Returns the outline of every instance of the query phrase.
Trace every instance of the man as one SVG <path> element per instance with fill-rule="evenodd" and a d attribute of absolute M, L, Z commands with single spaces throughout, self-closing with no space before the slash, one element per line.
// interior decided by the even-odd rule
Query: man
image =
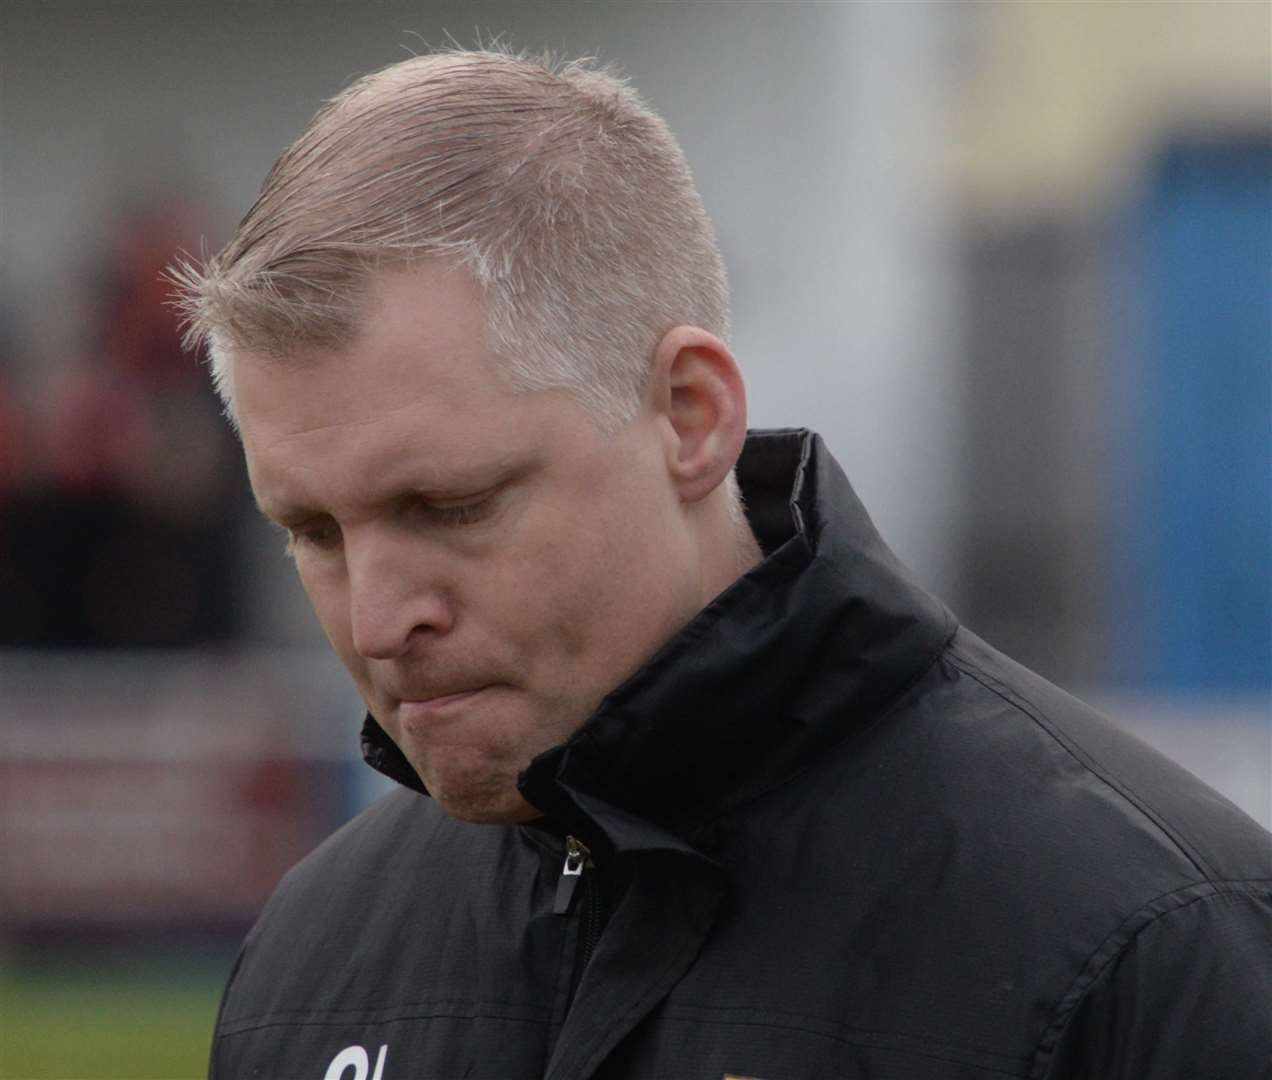
<path fill-rule="evenodd" d="M 481 52 L 417 57 L 359 81 L 322 111 L 276 165 L 232 242 L 204 268 L 179 270 L 194 339 L 209 343 L 215 380 L 238 427 L 261 510 L 283 528 L 317 616 L 366 701 L 365 758 L 402 786 L 340 831 L 288 875 L 247 940 L 218 1015 L 213 1076 L 361 1080 L 548 1077 L 1243 1078 L 1272 1075 L 1272 839 L 1214 792 L 971 635 L 892 558 L 820 440 L 797 430 L 746 435 L 743 382 L 728 347 L 727 286 L 712 232 L 675 139 L 628 88 L 604 73 Z"/>

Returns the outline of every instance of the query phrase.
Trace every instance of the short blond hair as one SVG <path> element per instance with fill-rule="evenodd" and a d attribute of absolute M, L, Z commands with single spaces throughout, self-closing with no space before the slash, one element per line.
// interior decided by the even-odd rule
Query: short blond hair
<path fill-rule="evenodd" d="M 259 196 L 226 247 L 200 267 L 184 259 L 172 271 L 191 346 L 207 345 L 214 383 L 233 421 L 234 395 L 227 350 L 239 348 L 283 357 L 299 346 L 341 346 L 355 337 L 370 276 L 432 257 L 455 260 L 472 274 L 484 293 L 489 343 L 517 389 L 568 389 L 607 426 L 619 426 L 638 410 L 654 346 L 667 330 L 682 323 L 699 326 L 728 341 L 728 284 L 718 245 L 683 153 L 669 129 L 624 80 L 583 60 L 563 64 L 492 50 L 454 51 L 417 56 L 361 78 L 324 106 L 269 172 Z"/>

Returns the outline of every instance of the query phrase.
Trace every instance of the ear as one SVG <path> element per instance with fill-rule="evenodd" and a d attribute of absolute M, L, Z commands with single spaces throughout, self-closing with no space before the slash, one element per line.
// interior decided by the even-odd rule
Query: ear
<path fill-rule="evenodd" d="M 654 351 L 647 403 L 664 423 L 667 434 L 667 463 L 682 500 L 690 503 L 704 498 L 723 482 L 739 457 L 746 436 L 746 405 L 744 384 L 737 363 L 725 342 L 699 327 L 679 326 L 666 333 Z"/>

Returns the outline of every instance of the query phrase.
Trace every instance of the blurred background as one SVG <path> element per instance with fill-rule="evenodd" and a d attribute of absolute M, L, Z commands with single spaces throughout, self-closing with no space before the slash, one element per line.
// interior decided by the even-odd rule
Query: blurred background
<path fill-rule="evenodd" d="M 357 756 L 358 703 L 316 627 L 275 537 L 254 519 L 239 456 L 194 357 L 183 353 L 158 274 L 177 249 L 216 251 L 227 239 L 273 160 L 323 100 L 359 74 L 448 40 L 491 39 L 617 61 L 679 134 L 719 231 L 734 286 L 736 334 L 755 426 L 806 425 L 822 431 L 896 551 L 982 636 L 1105 710 L 1192 769 L 1265 825 L 1272 824 L 1272 13 L 1268 2 L 1002 3 L 177 3 L 4 1 L 0 27 L 0 1078 L 180 1078 L 202 1075 L 217 998 L 242 933 L 284 869 L 380 790 Z"/>

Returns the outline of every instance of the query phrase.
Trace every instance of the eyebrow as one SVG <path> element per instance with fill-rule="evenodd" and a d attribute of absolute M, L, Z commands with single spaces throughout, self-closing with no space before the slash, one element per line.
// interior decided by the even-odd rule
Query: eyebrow
<path fill-rule="evenodd" d="M 361 505 L 380 507 L 409 498 L 421 499 L 426 503 L 441 503 L 496 490 L 516 481 L 533 470 L 534 461 L 515 461 L 509 457 L 503 457 L 471 470 L 468 475 L 454 478 L 444 486 L 433 486 L 405 483 L 390 491 L 373 494 L 373 498 L 359 498 Z M 287 501 L 272 502 L 262 498 L 253 490 L 254 502 L 260 514 L 274 525 L 284 529 L 328 512 L 315 506 Z"/>

